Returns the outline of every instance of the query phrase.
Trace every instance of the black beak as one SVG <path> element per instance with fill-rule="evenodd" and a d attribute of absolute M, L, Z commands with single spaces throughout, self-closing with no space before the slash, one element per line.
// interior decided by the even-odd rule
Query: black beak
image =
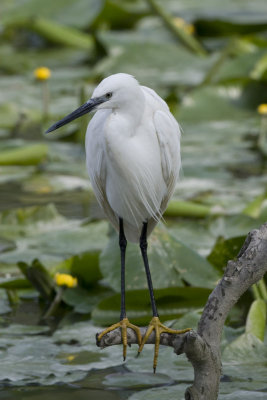
<path fill-rule="evenodd" d="M 87 113 L 94 110 L 97 106 L 98 105 L 102 103 L 106 100 L 102 97 L 98 97 L 100 98 L 93 98 L 65 117 L 51 126 L 45 133 L 48 133 L 53 131 L 80 117 Z"/>

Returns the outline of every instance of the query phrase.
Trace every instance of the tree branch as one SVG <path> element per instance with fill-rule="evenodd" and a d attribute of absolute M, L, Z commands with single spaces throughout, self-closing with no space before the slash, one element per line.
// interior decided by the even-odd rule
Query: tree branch
<path fill-rule="evenodd" d="M 226 317 L 233 306 L 247 289 L 253 284 L 262 278 L 267 269 L 267 223 L 259 228 L 250 232 L 247 237 L 238 255 L 237 259 L 228 262 L 224 275 L 209 297 L 204 309 L 199 323 L 197 332 L 191 331 L 181 335 L 174 335 L 163 333 L 161 336 L 160 344 L 173 347 L 176 354 L 186 354 L 194 369 L 194 380 L 193 385 L 186 390 L 185 397 L 186 400 L 216 400 L 218 396 L 219 385 L 221 373 L 221 363 L 220 344 L 222 331 Z M 97 344 L 101 348 L 122 343 L 121 334 L 120 329 L 116 329 L 103 337 Z M 127 335 L 128 343 L 131 344 L 137 343 L 137 339 L 134 331 L 128 328 Z M 156 338 L 153 331 L 148 339 L 147 343 L 154 343 Z M 145 333 L 146 327 L 142 327 L 141 331 L 142 337 Z"/>

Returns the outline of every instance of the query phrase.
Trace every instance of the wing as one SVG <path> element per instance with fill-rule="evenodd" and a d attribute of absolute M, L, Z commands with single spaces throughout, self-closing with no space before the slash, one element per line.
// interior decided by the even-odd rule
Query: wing
<path fill-rule="evenodd" d="M 167 204 L 174 191 L 179 175 L 181 165 L 180 150 L 180 129 L 178 123 L 169 111 L 163 111 L 159 110 L 154 113 L 154 123 L 160 147 L 161 161 L 163 177 L 167 187 L 167 192 L 162 202 L 161 209 L 163 213 L 167 206 Z"/>
<path fill-rule="evenodd" d="M 108 218 L 116 229 L 118 229 L 118 219 L 112 210 L 106 196 L 106 174 L 107 168 L 105 158 L 103 141 L 104 139 L 103 134 L 103 128 L 107 115 L 108 117 L 109 110 L 99 110 L 94 116 L 88 126 L 86 134 L 85 148 L 86 150 L 86 160 L 87 168 L 91 183 L 96 197 L 99 204 Z"/>
<path fill-rule="evenodd" d="M 162 215 L 165 210 L 170 199 L 174 191 L 179 175 L 181 165 L 180 150 L 180 138 L 181 134 L 178 122 L 176 120 L 171 113 L 167 104 L 155 91 L 149 88 L 142 86 L 145 96 L 148 97 L 152 109 L 154 125 L 159 144 L 161 158 L 162 174 L 167 188 L 166 193 L 162 200 L 161 204 L 160 215 Z M 150 234 L 154 228 L 157 222 L 158 221 L 152 218 L 148 222 L 148 234 Z"/>
<path fill-rule="evenodd" d="M 180 138 L 181 134 L 178 122 L 176 120 L 171 113 L 167 104 L 155 91 L 148 87 L 142 86 L 145 95 L 148 99 L 153 111 L 154 121 L 154 125 L 160 147 L 161 161 L 163 177 L 167 187 L 167 192 L 162 202 L 161 211 L 163 213 L 167 206 L 169 200 L 173 193 L 178 178 L 181 165 L 180 150 Z"/>

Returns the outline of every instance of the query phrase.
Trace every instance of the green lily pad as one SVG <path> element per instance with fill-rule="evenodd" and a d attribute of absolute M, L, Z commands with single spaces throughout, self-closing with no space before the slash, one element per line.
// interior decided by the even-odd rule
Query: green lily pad
<path fill-rule="evenodd" d="M 239 390 L 237 390 L 227 395 L 223 395 L 218 398 L 221 400 L 241 400 L 239 399 L 245 400 L 249 400 L 253 398 L 253 399 L 257 400 L 264 400 L 266 396 L 266 393 L 257 391 Z"/>
<path fill-rule="evenodd" d="M 3 252 L 15 249 L 16 247 L 15 243 L 13 241 L 5 239 L 0 237 L 0 253 Z"/>
<path fill-rule="evenodd" d="M 147 388 L 148 387 L 154 387 L 173 384 L 175 382 L 170 377 L 162 374 L 144 373 L 136 372 L 124 373 L 115 373 L 107 375 L 102 383 L 108 387 L 121 388 L 125 388 L 138 389 L 138 390 Z"/>
<path fill-rule="evenodd" d="M 182 383 L 181 384 L 167 387 L 158 388 L 154 388 L 147 390 L 135 393 L 129 397 L 129 400 L 155 400 L 161 398 L 167 398 L 170 400 L 175 400 L 179 399 L 179 400 L 184 398 L 184 394 L 188 386 L 188 384 Z"/>
<path fill-rule="evenodd" d="M 262 341 L 264 341 L 266 322 L 266 304 L 265 300 L 257 299 L 251 305 L 249 312 L 247 316 L 246 327 L 246 332 L 247 334 L 251 334 L 255 336 Z"/>
<path fill-rule="evenodd" d="M 4 103 L 0 105 L 0 115 L 1 121 L 0 126 L 3 128 L 9 128 L 13 127 L 16 121 L 18 120 L 19 116 L 19 111 L 16 105 L 13 103 L 5 101 Z"/>
<path fill-rule="evenodd" d="M 96 17 L 92 24 L 92 28 L 95 29 L 102 26 L 103 24 L 107 24 L 111 29 L 128 29 L 134 26 L 138 20 L 144 16 L 147 12 L 147 8 L 143 1 L 115 0 L 106 0 L 100 13 Z"/>
<path fill-rule="evenodd" d="M 187 313 L 200 308 L 204 306 L 211 291 L 209 289 L 193 287 L 175 287 L 177 288 L 161 289 L 156 289 L 154 292 L 156 302 L 159 314 L 162 320 L 178 318 Z M 148 290 L 135 290 L 126 292 L 126 307 L 127 315 L 132 322 L 145 325 L 151 320 L 151 308 L 149 294 Z M 92 313 L 92 318 L 95 323 L 101 325 L 107 325 L 112 324 L 118 321 L 120 310 L 120 294 L 116 294 L 99 302 L 99 303 Z"/>
<path fill-rule="evenodd" d="M 187 313 L 177 320 L 172 320 L 168 321 L 167 320 L 165 324 L 173 329 L 177 329 L 177 330 L 181 329 L 185 329 L 189 327 L 195 330 L 197 330 L 198 323 L 200 319 L 201 315 L 202 309 L 198 309 L 200 310 L 195 310 Z"/>
<path fill-rule="evenodd" d="M 7 298 L 6 293 L 3 293 L 3 291 L 1 291 L 0 296 L 0 315 L 10 313 L 12 310 L 9 304 L 9 302 Z"/>
<path fill-rule="evenodd" d="M 53 205 L 39 206 L 21 209 L 5 211 L 0 214 L 0 234 L 5 238 L 14 240 L 17 248 L 0 254 L 0 265 L 14 265 L 21 261 L 31 263 L 36 257 L 47 266 L 54 267 L 61 261 L 81 253 L 92 253 L 93 259 L 107 243 L 107 236 L 108 226 L 106 222 L 96 222 L 88 224 L 83 224 L 82 221 L 73 220 L 69 220 L 58 213 L 56 209 Z"/>
<path fill-rule="evenodd" d="M 240 122 L 240 118 L 251 117 L 251 113 L 238 107 L 237 104 L 237 99 L 241 97 L 242 92 L 239 86 L 233 86 L 235 85 L 227 86 L 220 85 L 216 86 L 205 86 L 197 89 L 184 97 L 182 105 L 177 115 L 178 120 L 185 122 L 199 121 L 221 121 L 226 125 L 228 121 L 237 120 Z M 240 126 L 237 134 L 242 129 L 244 133 L 244 127 Z M 206 102 L 202 102 L 204 98 Z M 214 140 L 212 136 L 210 140 Z"/>
<path fill-rule="evenodd" d="M 223 237 L 218 237 L 218 238 L 210 254 L 207 258 L 211 264 L 215 266 L 219 271 L 223 271 L 226 266 L 228 261 L 233 259 L 238 256 L 239 251 L 244 243 L 245 239 L 245 236 L 240 236 L 232 238 L 228 239 L 224 239 Z"/>
<path fill-rule="evenodd" d="M 8 24 L 17 19 L 30 18 L 35 16 L 47 18 L 51 18 L 56 21 L 63 24 L 74 26 L 79 28 L 88 26 L 100 11 L 103 5 L 103 1 L 89 0 L 78 0 L 74 3 L 70 0 L 60 0 L 56 3 L 52 0 L 48 0 L 44 3 L 40 0 L 28 0 L 22 3 L 19 1 L 11 2 L 13 3 L 6 2 L 5 7 L 2 8 L 3 23 Z"/>
<path fill-rule="evenodd" d="M 237 363 L 241 363 L 252 364 L 266 360 L 267 355 L 267 351 L 266 347 L 263 342 L 254 335 L 249 333 L 245 333 L 240 336 L 235 340 L 226 346 L 223 352 L 223 360 L 228 362 L 231 360 Z"/>
<path fill-rule="evenodd" d="M 248 0 L 242 0 L 242 8 L 240 7 L 240 3 L 227 0 L 223 3 L 217 1 L 207 0 L 202 1 L 201 4 L 196 0 L 190 2 L 183 0 L 178 4 L 171 0 L 167 0 L 166 3 L 167 8 L 174 13 L 179 13 L 184 19 L 191 21 L 200 18 L 205 21 L 205 25 L 209 21 L 213 21 L 218 23 L 218 20 L 231 21 L 238 23 L 238 24 L 261 23 L 265 22 L 264 15 L 266 8 L 265 2 L 261 0 L 256 0 L 252 3 Z"/>
<path fill-rule="evenodd" d="M 76 288 L 70 288 L 64 291 L 62 298 L 65 303 L 73 307 L 75 312 L 82 314 L 86 314 L 91 313 L 97 304 L 103 299 L 110 296 L 112 292 L 104 288 L 95 288 L 90 290 L 86 290 L 82 288 L 78 287 Z"/>
<path fill-rule="evenodd" d="M 150 236 L 148 250 L 148 255 L 153 283 L 155 288 L 163 288 L 176 286 L 178 285 L 183 286 L 182 280 L 186 281 L 190 284 L 209 288 L 213 288 L 219 278 L 219 274 L 215 270 L 205 259 L 179 241 L 166 230 L 162 226 L 158 226 Z M 100 259 L 100 268 L 106 282 L 116 291 L 120 292 L 120 253 L 117 234 L 113 234 L 107 246 L 101 254 Z M 126 252 L 126 290 L 146 288 L 147 286 L 143 263 L 138 246 L 133 244 L 129 243 Z"/>
<path fill-rule="evenodd" d="M 214 232 L 218 233 L 226 239 L 226 240 L 231 238 L 238 237 L 246 237 L 248 233 L 253 229 L 257 229 L 261 224 L 265 222 L 265 220 L 261 220 L 261 218 L 256 219 L 242 214 L 236 214 L 238 215 L 233 215 L 222 218 L 218 218 L 217 220 L 212 221 L 210 225 L 210 229 Z M 235 247 L 234 243 L 232 243 L 234 246 Z M 241 238 L 240 241 L 241 243 Z M 238 239 L 237 240 L 238 243 Z"/>
<path fill-rule="evenodd" d="M 0 366 L 0 378 L 1 382 L 7 382 L 12 386 L 21 386 L 28 385 L 32 383 L 36 384 L 53 385 L 60 382 L 74 382 L 86 377 L 89 371 L 95 368 L 107 368 L 112 366 L 121 364 L 121 350 L 119 346 L 109 349 L 104 353 L 97 349 L 95 343 L 95 335 L 99 328 L 92 327 L 88 321 L 83 323 L 77 323 L 58 330 L 51 336 L 45 336 L 48 327 L 12 325 L 6 328 L 1 328 L 0 336 L 1 352 L 2 362 Z M 69 361 L 77 357 L 77 364 Z M 79 357 L 83 352 L 86 356 L 87 360 L 83 357 Z"/>
<path fill-rule="evenodd" d="M 18 181 L 22 182 L 21 181 L 30 176 L 35 172 L 35 167 L 31 166 L 24 166 L 23 169 L 19 166 L 15 166 L 11 165 L 13 166 L 1 166 L 0 169 L 0 174 L 1 172 L 0 179 L 0 184 L 3 184 L 7 182 Z"/>
<path fill-rule="evenodd" d="M 115 73 L 119 70 L 134 75 L 141 83 L 155 88 L 163 86 L 184 85 L 194 86 L 200 83 L 203 79 L 208 68 L 215 62 L 216 56 L 204 57 L 199 57 L 186 50 L 181 46 L 170 42 L 160 43 L 155 43 L 146 39 L 140 33 L 139 37 L 130 34 L 110 33 L 100 35 L 101 40 L 110 50 L 110 55 L 96 65 L 95 69 L 96 73 L 106 76 Z"/>
<path fill-rule="evenodd" d="M 61 262 L 52 269 L 52 273 L 61 272 L 66 272 L 71 274 L 77 277 L 81 285 L 85 287 L 91 287 L 98 281 L 102 278 L 102 275 L 99 268 L 99 251 L 90 251 L 92 252 L 87 252 L 76 255 Z"/>
<path fill-rule="evenodd" d="M 48 151 L 47 145 L 43 143 L 38 144 L 30 145 L 27 146 L 16 148 L 9 150 L 5 150 L 0 152 L 0 165 L 34 165 L 38 164 L 42 162 L 46 159 Z"/>
<path fill-rule="evenodd" d="M 22 336 L 28 335 L 31 336 L 43 334 L 49 332 L 50 328 L 46 326 L 25 325 L 21 324 L 13 324 L 4 329 L 4 332 L 1 332 L 0 335 L 1 338 L 5 336 L 6 335 L 10 335 L 11 337 Z"/>
<path fill-rule="evenodd" d="M 34 207 L 21 208 L 13 210 L 6 210 L 0 214 L 0 227 L 1 231 L 5 237 L 10 238 L 16 238 L 19 236 L 24 236 L 32 232 L 43 231 L 47 229 L 51 229 L 57 225 L 65 224 L 66 220 L 63 216 L 58 213 L 54 205 L 51 204 L 44 207 L 32 206 Z"/>
<path fill-rule="evenodd" d="M 10 290 L 25 289 L 32 288 L 32 286 L 28 280 L 26 279 L 14 277 L 10 277 L 12 278 L 6 278 L 0 279 L 0 288 L 8 290 Z"/>
<path fill-rule="evenodd" d="M 255 69 L 255 67 L 260 61 L 265 54 L 265 50 L 259 49 L 254 49 L 254 51 L 250 51 L 232 58 L 230 58 L 224 62 L 217 72 L 213 78 L 213 82 L 233 82 L 236 80 L 246 79 L 252 74 Z"/>

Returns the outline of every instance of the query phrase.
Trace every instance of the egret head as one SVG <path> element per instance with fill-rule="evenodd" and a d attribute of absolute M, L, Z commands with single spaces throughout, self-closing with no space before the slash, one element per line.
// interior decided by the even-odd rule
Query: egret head
<path fill-rule="evenodd" d="M 98 107 L 98 109 L 112 109 L 121 108 L 132 99 L 134 99 L 138 92 L 140 91 L 139 84 L 136 79 L 132 76 L 124 73 L 119 73 L 110 76 L 101 81 L 94 91 L 92 98 L 100 99 L 101 98 L 106 99 Z"/>
<path fill-rule="evenodd" d="M 77 109 L 54 124 L 45 132 L 48 133 L 57 129 L 78 118 L 87 113 L 101 109 L 115 109 L 126 107 L 132 102 L 136 101 L 142 94 L 140 87 L 137 81 L 133 76 L 123 73 L 119 73 L 110 76 L 101 81 L 94 91 L 91 99 Z"/>

